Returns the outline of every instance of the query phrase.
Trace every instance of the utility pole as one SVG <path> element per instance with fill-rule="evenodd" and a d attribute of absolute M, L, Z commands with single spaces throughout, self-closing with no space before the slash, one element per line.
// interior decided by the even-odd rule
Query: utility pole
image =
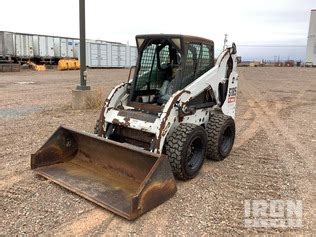
<path fill-rule="evenodd" d="M 86 44 L 85 25 L 85 0 L 79 0 L 79 10 L 80 34 L 80 85 L 78 85 L 76 89 L 79 90 L 90 90 L 90 86 L 87 86 L 87 80 L 86 61 Z"/>
<path fill-rule="evenodd" d="M 223 50 L 226 50 L 224 49 L 228 46 L 226 45 L 228 41 L 227 36 L 228 38 L 228 34 L 224 34 L 224 41 Z"/>
<path fill-rule="evenodd" d="M 85 26 L 85 0 L 79 0 L 79 11 L 80 33 L 80 84 L 76 86 L 76 88 L 72 90 L 72 108 L 75 109 L 87 109 L 88 107 L 86 100 L 88 96 L 89 96 L 96 91 L 90 90 L 90 86 L 87 86 L 87 81 L 86 60 L 86 47 Z"/>

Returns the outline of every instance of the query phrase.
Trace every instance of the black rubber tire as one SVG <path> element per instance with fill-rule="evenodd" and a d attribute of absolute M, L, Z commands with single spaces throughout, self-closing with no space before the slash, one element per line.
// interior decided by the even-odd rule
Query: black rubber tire
<path fill-rule="evenodd" d="M 169 159 L 172 170 L 175 177 L 182 180 L 186 180 L 194 178 L 198 173 L 202 166 L 206 155 L 207 145 L 207 136 L 204 128 L 200 126 L 193 124 L 188 124 L 184 123 L 179 125 L 166 141 L 166 153 Z"/>
<path fill-rule="evenodd" d="M 206 131 L 208 139 L 207 158 L 218 161 L 223 160 L 229 155 L 232 149 L 234 143 L 235 137 L 235 123 L 233 119 L 229 116 L 223 114 L 215 113 L 211 113 L 209 122 L 206 127 Z"/>

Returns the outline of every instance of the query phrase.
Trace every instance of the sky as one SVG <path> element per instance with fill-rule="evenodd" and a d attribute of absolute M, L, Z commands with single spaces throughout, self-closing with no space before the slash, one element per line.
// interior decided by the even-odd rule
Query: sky
<path fill-rule="evenodd" d="M 229 45 L 232 41 L 237 44 L 239 53 L 244 60 L 257 60 L 264 59 L 273 60 L 278 57 L 284 59 L 304 60 L 311 9 L 316 9 L 316 0 L 227 0 L 223 1 L 205 0 L 138 0 L 133 1 L 123 0 L 86 0 L 86 38 L 121 42 L 135 45 L 135 35 L 151 33 L 176 33 L 200 36 L 214 40 L 217 54 L 223 47 L 224 33 L 228 34 Z M 0 30 L 27 33 L 42 34 L 75 37 L 79 37 L 79 0 L 11 0 L 1 2 Z"/>

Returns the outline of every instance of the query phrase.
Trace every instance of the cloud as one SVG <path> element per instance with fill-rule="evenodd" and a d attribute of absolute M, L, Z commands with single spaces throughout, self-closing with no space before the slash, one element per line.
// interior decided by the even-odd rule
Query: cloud
<path fill-rule="evenodd" d="M 145 33 L 180 33 L 200 36 L 213 39 L 218 50 L 222 47 L 224 34 L 228 32 L 229 40 L 242 44 L 268 44 L 272 43 L 279 44 L 306 44 L 310 10 L 316 5 L 314 0 L 268 0 L 264 1 L 246 0 L 241 1 L 231 0 L 221 1 L 193 0 L 140 0 L 136 1 L 122 0 L 109 1 L 99 0 L 86 0 L 86 27 L 87 37 L 93 39 L 102 39 L 111 41 L 128 42 L 135 44 L 134 35 Z M 0 30 L 15 31 L 19 32 L 78 37 L 79 31 L 78 0 L 56 0 L 52 1 L 34 0 L 17 0 L 13 1 L 3 1 L 0 16 Z"/>

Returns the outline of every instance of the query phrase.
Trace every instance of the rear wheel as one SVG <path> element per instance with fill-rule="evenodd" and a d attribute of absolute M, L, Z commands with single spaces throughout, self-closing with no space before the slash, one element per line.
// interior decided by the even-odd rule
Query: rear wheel
<path fill-rule="evenodd" d="M 179 179 L 186 180 L 190 179 L 196 176 L 201 168 L 203 164 L 206 153 L 207 145 L 207 136 L 205 130 L 200 126 L 192 124 L 180 124 L 177 128 L 171 135 L 168 139 L 166 143 L 166 152 L 168 157 L 175 177 Z"/>
<path fill-rule="evenodd" d="M 212 113 L 209 121 L 206 128 L 206 131 L 208 139 L 207 157 L 213 160 L 217 160 L 217 161 L 225 159 L 230 153 L 234 143 L 235 137 L 235 124 L 234 120 L 230 117 L 223 114 L 218 114 Z"/>

